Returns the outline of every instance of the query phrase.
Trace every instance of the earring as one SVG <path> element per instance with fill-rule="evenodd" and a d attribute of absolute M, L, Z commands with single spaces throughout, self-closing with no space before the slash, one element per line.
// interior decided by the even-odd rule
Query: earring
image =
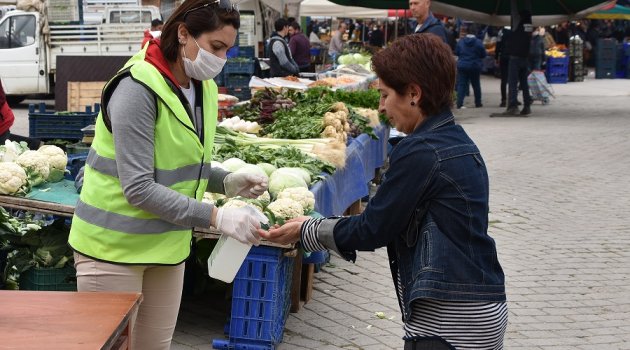
<path fill-rule="evenodd" d="M 183 45 L 184 44 L 184 40 L 181 38 L 179 38 L 179 44 Z"/>
<path fill-rule="evenodd" d="M 411 103 L 411 106 L 415 106 L 416 102 L 415 104 L 415 101 L 411 101 L 410 105 Z"/>

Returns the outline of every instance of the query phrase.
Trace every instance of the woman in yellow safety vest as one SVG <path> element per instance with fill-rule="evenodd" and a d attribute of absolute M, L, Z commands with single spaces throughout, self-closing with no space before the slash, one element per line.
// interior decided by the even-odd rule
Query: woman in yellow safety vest
<path fill-rule="evenodd" d="M 78 291 L 114 291 L 143 292 L 143 299 L 132 327 L 132 349 L 169 349 L 177 319 L 183 284 L 184 262 L 190 254 L 193 227 L 215 227 L 223 233 L 246 243 L 258 244 L 259 217 L 252 208 L 217 208 L 201 201 L 204 192 L 208 191 L 233 196 L 257 197 L 267 189 L 267 179 L 254 175 L 229 173 L 210 166 L 218 108 L 218 88 L 212 79 L 223 69 L 227 50 L 234 44 L 240 23 L 239 11 L 227 0 L 187 0 L 175 11 L 164 26 L 161 38 L 149 41 L 107 84 L 103 91 L 101 112 L 97 118 L 95 137 L 86 162 L 82 191 L 73 219 L 69 242 L 75 253 Z"/>

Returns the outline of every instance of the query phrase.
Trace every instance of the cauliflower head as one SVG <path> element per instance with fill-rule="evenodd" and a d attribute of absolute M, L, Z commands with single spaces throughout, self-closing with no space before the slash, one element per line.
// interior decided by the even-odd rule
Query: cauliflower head
<path fill-rule="evenodd" d="M 11 162 L 0 162 L 0 194 L 12 195 L 17 194 L 21 192 L 24 193 L 28 192 L 28 185 L 26 172 L 24 170 L 21 166 L 15 163 Z"/>
<path fill-rule="evenodd" d="M 310 212 L 314 210 L 315 199 L 314 194 L 307 189 L 302 187 L 296 187 L 294 188 L 288 188 L 281 191 L 278 196 L 278 199 L 287 198 L 291 199 L 301 204 L 304 210 L 304 214 L 308 214 Z"/>
<path fill-rule="evenodd" d="M 267 191 L 266 191 L 256 199 L 262 204 L 263 208 L 264 207 L 268 206 L 271 200 L 270 193 Z"/>
<path fill-rule="evenodd" d="M 257 210 L 262 213 L 263 209 L 255 203 L 247 202 L 241 199 L 239 199 L 233 198 L 229 200 L 221 207 L 224 208 L 241 208 L 249 205 Z"/>
<path fill-rule="evenodd" d="M 288 198 L 282 198 L 270 203 L 267 209 L 272 212 L 276 219 L 280 219 L 287 220 L 295 218 L 303 215 L 304 209 L 300 203 L 292 199 Z"/>
<path fill-rule="evenodd" d="M 50 174 L 48 157 L 41 153 L 32 150 L 28 150 L 23 153 L 16 159 L 16 163 L 22 167 L 26 172 L 29 182 L 32 186 L 36 186 L 45 182 Z"/>
<path fill-rule="evenodd" d="M 44 145 L 36 151 L 43 154 L 48 158 L 49 164 L 49 175 L 46 181 L 52 182 L 56 182 L 61 181 L 64 177 L 68 160 L 66 153 L 60 148 L 56 146 L 52 145 Z"/>

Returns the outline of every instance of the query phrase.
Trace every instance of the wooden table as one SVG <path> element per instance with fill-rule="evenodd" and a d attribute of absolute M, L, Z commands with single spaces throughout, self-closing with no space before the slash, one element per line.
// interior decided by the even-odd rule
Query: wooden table
<path fill-rule="evenodd" d="M 68 350 L 103 349 L 129 349 L 130 340 L 130 317 L 137 309 L 142 299 L 142 293 L 113 293 L 22 291 L 2 291 L 0 293 L 0 349 L 28 350 L 33 349 L 64 349 Z"/>

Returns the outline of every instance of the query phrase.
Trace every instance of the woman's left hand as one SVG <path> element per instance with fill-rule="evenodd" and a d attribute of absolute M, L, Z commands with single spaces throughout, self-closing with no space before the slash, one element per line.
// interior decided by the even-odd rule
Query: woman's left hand
<path fill-rule="evenodd" d="M 303 216 L 287 221 L 283 226 L 276 225 L 272 227 L 267 231 L 261 229 L 258 232 L 261 237 L 272 242 L 280 244 L 291 244 L 296 242 L 300 240 L 301 228 L 303 222 L 312 218 L 308 216 Z"/>

